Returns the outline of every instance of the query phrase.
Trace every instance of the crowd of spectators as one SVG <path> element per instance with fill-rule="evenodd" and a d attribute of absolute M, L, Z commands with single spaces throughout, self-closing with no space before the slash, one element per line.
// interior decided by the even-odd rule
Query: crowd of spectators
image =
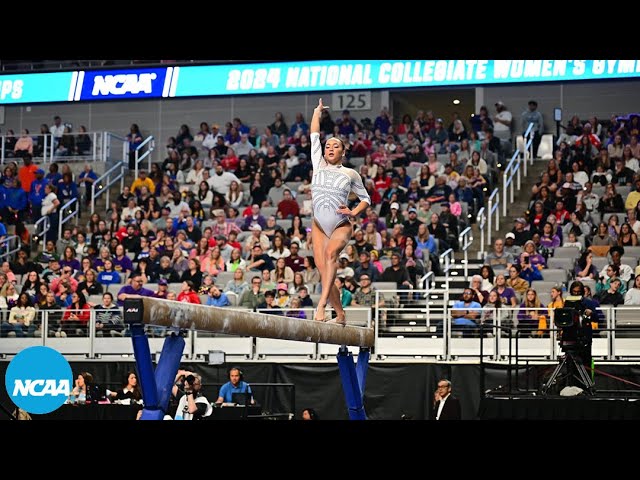
<path fill-rule="evenodd" d="M 290 125 L 279 111 L 271 124 L 260 130 L 236 118 L 222 126 L 202 121 L 195 133 L 184 123 L 166 143 L 166 158 L 138 175 L 102 213 L 94 213 L 85 225 L 50 230 L 40 251 L 21 250 L 4 275 L 37 275 L 39 283 L 19 308 L 46 305 L 48 293 L 52 293 L 56 304 L 79 312 L 62 319 L 69 326 L 54 333 L 81 334 L 86 325 L 83 309 L 121 303 L 127 294 L 140 294 L 218 306 L 294 309 L 310 307 L 320 284 L 311 245 L 311 166 L 307 124 L 301 112 Z M 355 119 L 346 109 L 335 121 L 326 110 L 321 123 L 321 138 L 337 135 L 351 146 L 345 164 L 360 172 L 373 203 L 354 223 L 354 237 L 341 256 L 337 282 L 344 305 L 373 305 L 376 282 L 394 282 L 399 290 L 421 288 L 420 280 L 427 271 L 441 272 L 437 255 L 449 248 L 458 249 L 458 235 L 484 203 L 486 191 L 494 185 L 505 154 L 504 141 L 493 135 L 496 125 L 511 122 L 501 101 L 492 120 L 486 108 L 467 125 L 455 114 L 448 125 L 431 112 L 418 111 L 414 119 L 405 114 L 397 125 L 385 109 L 372 121 Z M 526 300 L 531 283 L 541 279 L 550 253 L 560 245 L 575 245 L 577 252 L 603 253 L 599 246 L 636 245 L 640 226 L 637 220 L 639 180 L 638 175 L 636 117 L 616 123 L 608 133 L 594 119 L 586 124 L 572 121 L 540 181 L 533 187 L 530 211 L 516 220 L 514 230 L 486 257 L 488 269 L 505 268 L 504 285 L 497 286 L 499 302 L 513 304 L 511 297 Z M 0 176 L 1 221 L 25 236 L 24 245 L 30 244 L 25 223 L 33 223 L 46 214 L 56 226 L 60 206 L 74 197 L 90 202 L 87 192 L 97 177 L 89 165 L 76 177 L 66 163 L 51 162 L 48 173 L 34 164 L 28 151 L 19 162 L 9 162 Z M 599 233 L 593 231 L 596 214 L 624 213 L 619 186 L 631 186 L 624 223 L 612 214 Z M 15 321 L 3 323 L 3 334 L 34 334 L 38 325 L 14 329 Z M 128 137 L 131 153 L 143 140 L 139 126 L 132 123 Z M 111 301 L 90 302 L 88 298 L 111 292 L 110 284 L 121 286 Z M 483 276 L 482 306 L 488 303 L 494 282 Z M 11 310 L 25 289 L 25 284 L 18 293 L 0 293 Z M 617 291 L 624 292 L 631 277 L 625 268 Z M 604 183 L 606 191 L 599 196 L 592 186 Z M 56 149 L 64 143 L 64 126 L 57 139 Z M 603 285 L 607 291 L 615 288 L 606 276 Z M 505 289 L 517 289 L 516 296 L 504 295 Z M 0 283 L 20 285 L 16 280 L 1 279 Z M 584 274 L 597 279 L 598 271 Z"/>

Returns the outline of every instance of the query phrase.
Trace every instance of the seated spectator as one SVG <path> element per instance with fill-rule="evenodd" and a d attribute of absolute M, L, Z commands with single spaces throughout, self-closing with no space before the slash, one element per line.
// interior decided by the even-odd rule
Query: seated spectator
<path fill-rule="evenodd" d="M 35 320 L 36 322 L 36 311 L 28 293 L 23 293 L 18 296 L 15 306 L 11 307 L 8 319 L 1 324 L 0 336 L 5 337 L 9 336 L 18 337 L 32 336 L 36 329 Z"/>
<path fill-rule="evenodd" d="M 77 291 L 82 292 L 87 298 L 92 295 L 102 295 L 104 287 L 99 283 L 95 270 L 89 269 L 86 273 L 85 280 L 79 283 L 78 282 Z"/>
<path fill-rule="evenodd" d="M 124 306 L 124 300 L 134 295 L 154 297 L 156 293 L 149 289 L 143 287 L 144 280 L 139 275 L 133 275 L 131 282 L 131 284 L 124 285 L 119 291 L 117 297 L 119 306 Z"/>
<path fill-rule="evenodd" d="M 616 291 L 623 295 L 626 293 L 626 286 L 625 282 L 621 280 L 620 274 L 620 270 L 619 266 L 614 264 L 609 264 L 605 269 L 604 274 L 599 276 L 596 285 L 596 292 L 595 297 L 599 299 L 600 294 L 603 292 L 609 291 L 613 280 L 618 279 L 620 280 L 620 285 Z"/>
<path fill-rule="evenodd" d="M 485 256 L 484 263 L 494 269 L 506 269 L 508 264 L 512 264 L 515 262 L 514 258 L 511 254 L 504 251 L 504 240 L 497 238 L 494 242 L 494 246 L 493 251 L 489 253 Z M 506 235 L 510 235 L 514 237 L 513 233 L 510 232 Z"/>
<path fill-rule="evenodd" d="M 307 316 L 304 310 L 302 310 L 301 299 L 296 296 L 291 298 L 290 304 L 289 306 L 289 310 L 286 311 L 285 316 L 290 317 L 303 319 L 307 319 Z"/>
<path fill-rule="evenodd" d="M 524 244 L 522 254 L 517 258 L 515 263 L 521 264 L 525 263 L 524 257 L 529 257 L 527 263 L 538 270 L 546 268 L 546 261 L 544 257 L 540 254 L 536 252 L 536 247 L 535 243 L 531 239 Z"/>
<path fill-rule="evenodd" d="M 528 281 L 521 277 L 522 267 L 518 264 L 513 264 L 508 270 L 509 277 L 506 281 L 507 286 L 511 287 L 518 295 L 520 297 L 522 297 L 530 287 L 530 283 Z"/>
<path fill-rule="evenodd" d="M 554 227 L 550 223 L 545 222 L 542 228 L 542 234 L 540 240 L 540 244 L 547 249 L 552 249 L 560 246 L 561 240 L 554 230 Z"/>
<path fill-rule="evenodd" d="M 498 274 L 495 278 L 495 284 L 494 288 L 498 293 L 500 297 L 502 305 L 506 307 L 517 307 L 517 295 L 515 291 L 510 287 L 506 283 L 506 277 L 502 274 Z"/>
<path fill-rule="evenodd" d="M 640 275 L 638 275 L 634 278 L 633 287 L 628 290 L 625 295 L 624 300 L 624 305 L 640 305 Z"/>
<path fill-rule="evenodd" d="M 539 298 L 535 289 L 529 288 L 527 290 L 520 307 L 517 318 L 518 318 L 518 330 L 531 333 L 538 330 L 539 324 L 539 317 L 542 315 L 546 317 L 547 311 Z"/>
<path fill-rule="evenodd" d="M 68 337 L 77 336 L 87 336 L 88 332 L 88 322 L 90 318 L 90 314 L 91 306 L 87 303 L 85 295 L 76 291 L 71 294 L 71 303 L 64 312 L 61 322 L 61 327 Z"/>
<path fill-rule="evenodd" d="M 102 303 L 93 307 L 96 312 L 96 336 L 102 336 L 106 335 L 115 336 L 121 336 L 125 326 L 124 327 L 121 310 L 114 302 L 113 295 L 109 292 L 105 292 L 102 296 Z"/>
<path fill-rule="evenodd" d="M 195 288 L 194 282 L 190 280 L 182 281 L 182 285 L 180 293 L 177 296 L 176 300 L 180 302 L 191 303 L 196 304 L 200 304 L 201 302 L 197 292 Z"/>
<path fill-rule="evenodd" d="M 225 293 L 220 291 L 221 290 L 215 285 L 210 288 L 209 292 L 209 296 L 208 296 L 206 305 L 218 307 L 222 307 L 231 306 L 231 302 Z"/>
<path fill-rule="evenodd" d="M 609 282 L 609 288 L 605 290 L 603 288 L 596 296 L 597 300 L 599 301 L 601 305 L 612 305 L 615 307 L 624 303 L 623 293 L 620 292 L 622 283 L 620 278 L 612 278 Z"/>
<path fill-rule="evenodd" d="M 262 313 L 273 315 L 283 315 L 282 309 L 279 306 L 275 300 L 275 290 L 269 290 L 264 293 L 264 302 L 257 305 L 256 310 Z"/>
<path fill-rule="evenodd" d="M 234 272 L 234 278 L 228 281 L 224 288 L 224 292 L 232 292 L 236 294 L 239 298 L 245 290 L 249 288 L 249 284 L 245 281 L 244 276 L 244 271 L 240 269 L 236 269 Z"/>
<path fill-rule="evenodd" d="M 21 135 L 16 142 L 14 148 L 14 153 L 15 157 L 24 157 L 26 154 L 33 155 L 33 146 L 34 148 L 33 138 L 29 134 L 29 130 L 25 128 L 21 130 Z"/>
<path fill-rule="evenodd" d="M 451 310 L 452 320 L 452 331 L 462 331 L 464 336 L 468 336 L 477 329 L 477 326 L 480 320 L 481 310 L 481 304 L 473 300 L 474 291 L 469 288 L 465 288 L 461 298 L 454 302 Z"/>
<path fill-rule="evenodd" d="M 575 279 L 581 281 L 585 279 L 593 279 L 595 280 L 598 276 L 598 272 L 597 268 L 593 264 L 593 253 L 589 251 L 585 251 L 578 260 L 574 269 Z"/>
<path fill-rule="evenodd" d="M 573 247 L 577 249 L 579 253 L 583 253 L 584 246 L 582 242 L 580 242 L 576 236 L 575 232 L 571 231 L 570 231 L 568 235 L 568 237 L 567 241 L 563 243 L 562 247 Z"/>
<path fill-rule="evenodd" d="M 483 307 L 480 319 L 480 323 L 488 326 L 497 325 L 497 316 L 498 314 L 497 309 L 501 308 L 502 304 L 499 294 L 496 290 L 493 290 L 488 293 L 487 301 Z M 503 322 L 505 320 L 505 316 L 503 314 L 502 318 Z"/>

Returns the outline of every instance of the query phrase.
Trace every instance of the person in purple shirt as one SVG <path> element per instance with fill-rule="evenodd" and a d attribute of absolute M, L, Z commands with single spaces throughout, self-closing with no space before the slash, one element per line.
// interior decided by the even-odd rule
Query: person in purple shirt
<path fill-rule="evenodd" d="M 77 260 L 75 251 L 72 247 L 68 246 L 64 248 L 63 256 L 60 260 L 60 266 L 63 267 L 67 266 L 72 268 L 75 272 L 81 269 L 81 263 Z"/>
<path fill-rule="evenodd" d="M 535 244 L 531 239 L 525 242 L 523 247 L 523 251 L 516 259 L 516 263 L 523 264 L 524 262 L 523 260 L 525 256 L 530 257 L 528 261 L 532 267 L 540 269 L 546 268 L 546 261 L 544 257 L 540 254 L 536 252 L 536 248 Z"/>
<path fill-rule="evenodd" d="M 546 222 L 543 227 L 543 231 L 540 240 L 540 244 L 544 247 L 548 249 L 552 249 L 560 246 L 561 240 L 559 236 L 554 232 L 554 227 L 550 222 Z"/>
<path fill-rule="evenodd" d="M 133 265 L 132 261 L 125 253 L 124 247 L 121 245 L 116 246 L 116 254 L 113 259 L 114 269 L 123 275 L 123 279 L 127 279 L 131 273 L 133 269 Z"/>
<path fill-rule="evenodd" d="M 135 275 L 132 279 L 131 284 L 126 285 L 121 288 L 118 293 L 117 298 L 117 304 L 123 307 L 125 299 L 135 295 L 151 297 L 155 297 L 155 292 L 149 289 L 143 287 L 143 280 L 141 275 Z"/>
<path fill-rule="evenodd" d="M 266 220 L 264 216 L 260 212 L 260 205 L 254 204 L 251 208 L 251 214 L 246 216 L 244 222 L 242 226 L 242 230 L 247 231 L 255 224 L 259 224 L 264 231 L 266 224 Z"/>
<path fill-rule="evenodd" d="M 515 291 L 510 287 L 506 286 L 506 277 L 502 274 L 498 274 L 495 278 L 495 286 L 494 290 L 496 290 L 501 300 L 501 304 L 508 308 L 509 307 L 517 307 L 517 296 Z"/>

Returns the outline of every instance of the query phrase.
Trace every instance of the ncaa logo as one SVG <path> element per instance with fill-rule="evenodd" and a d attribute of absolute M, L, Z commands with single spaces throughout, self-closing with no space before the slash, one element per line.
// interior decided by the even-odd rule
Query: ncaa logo
<path fill-rule="evenodd" d="M 5 377 L 5 386 L 9 396 L 16 406 L 30 413 L 37 414 L 45 414 L 56 410 L 66 401 L 70 394 L 73 377 L 71 368 L 67 360 L 57 351 L 51 348 L 42 346 L 33 346 L 20 351 L 12 360 L 7 369 Z"/>

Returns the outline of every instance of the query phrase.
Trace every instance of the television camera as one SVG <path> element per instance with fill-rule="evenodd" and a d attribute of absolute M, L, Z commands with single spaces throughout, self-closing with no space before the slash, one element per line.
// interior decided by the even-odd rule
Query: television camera
<path fill-rule="evenodd" d="M 549 379 L 542 387 L 542 393 L 546 394 L 551 386 L 563 383 L 567 386 L 576 386 L 580 387 L 589 394 L 593 394 L 595 390 L 595 385 L 591 376 L 586 370 L 585 365 L 591 365 L 592 330 L 592 317 L 595 318 L 596 313 L 587 307 L 583 299 L 584 289 L 581 282 L 574 282 L 571 287 L 571 295 L 565 298 L 564 307 L 554 309 L 554 323 L 558 330 L 558 341 L 564 355 Z"/>

